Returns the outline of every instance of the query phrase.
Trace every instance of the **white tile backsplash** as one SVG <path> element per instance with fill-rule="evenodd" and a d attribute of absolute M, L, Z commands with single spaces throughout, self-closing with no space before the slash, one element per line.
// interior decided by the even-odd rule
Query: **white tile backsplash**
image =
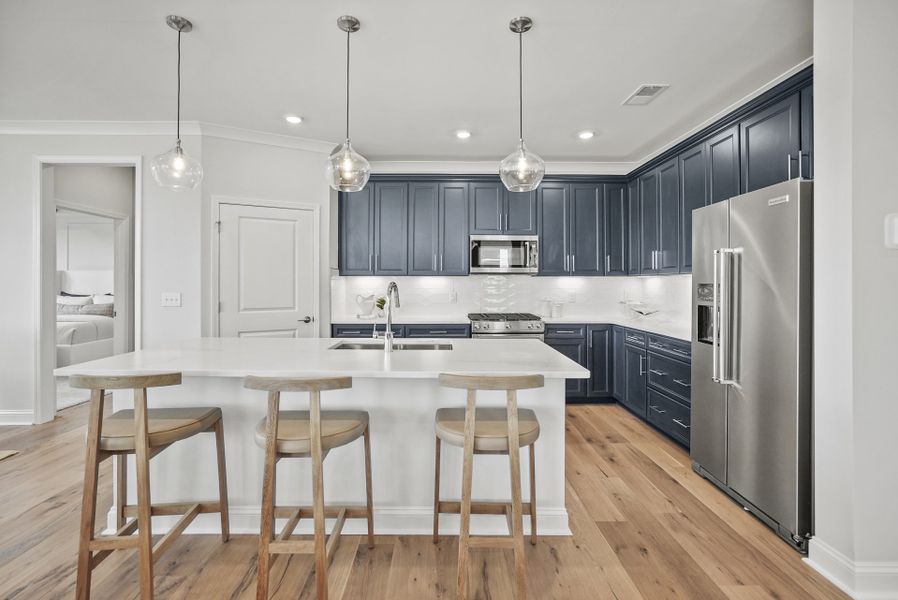
<path fill-rule="evenodd" d="M 359 310 L 355 300 L 358 295 L 384 295 L 389 281 L 396 281 L 400 290 L 401 307 L 394 310 L 394 318 L 398 323 L 403 319 L 463 320 L 469 312 L 531 312 L 548 317 L 544 301 L 561 302 L 564 317 L 614 315 L 627 312 L 620 303 L 624 301 L 640 301 L 660 311 L 651 317 L 660 321 L 689 321 L 691 301 L 691 275 L 652 277 L 548 277 L 474 275 L 465 277 L 331 277 L 332 319 L 334 323 L 354 319 Z"/>

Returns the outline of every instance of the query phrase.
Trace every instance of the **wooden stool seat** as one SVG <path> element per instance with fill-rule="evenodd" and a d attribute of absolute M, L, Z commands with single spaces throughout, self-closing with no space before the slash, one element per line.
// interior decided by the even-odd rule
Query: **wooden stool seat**
<path fill-rule="evenodd" d="M 508 452 L 508 424 L 507 409 L 503 408 L 475 408 L 474 452 Z M 465 438 L 465 408 L 442 408 L 437 411 L 435 429 L 437 437 L 445 443 L 464 448 Z M 539 423 L 533 409 L 518 409 L 519 435 L 519 447 L 525 447 L 534 443 L 540 435 Z"/>
<path fill-rule="evenodd" d="M 368 426 L 369 416 L 366 411 L 334 411 L 322 410 L 320 430 L 322 450 L 326 451 L 350 443 L 363 436 Z M 289 411 L 280 411 L 278 418 L 277 439 L 277 452 L 281 454 L 298 455 L 308 455 L 311 450 L 311 423 L 310 410 L 291 410 Z M 260 420 L 255 429 L 255 441 L 261 448 L 265 448 L 267 441 L 268 421 L 267 417 Z"/>
<path fill-rule="evenodd" d="M 148 423 L 147 423 L 149 447 L 167 446 L 172 443 L 209 430 L 213 424 L 222 419 L 221 409 L 216 407 L 186 407 L 184 408 L 164 408 L 147 410 Z M 100 449 L 109 452 L 133 452 L 135 448 L 135 427 L 134 410 L 128 409 L 117 411 L 103 420 L 101 431 Z"/>

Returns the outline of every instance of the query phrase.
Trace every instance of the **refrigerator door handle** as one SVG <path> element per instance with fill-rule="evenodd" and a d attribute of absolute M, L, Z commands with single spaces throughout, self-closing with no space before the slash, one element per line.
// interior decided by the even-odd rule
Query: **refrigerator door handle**
<path fill-rule="evenodd" d="M 737 383 L 734 377 L 731 362 L 732 358 L 730 353 L 733 341 L 731 336 L 733 324 L 733 299 L 730 295 L 732 287 L 733 264 L 736 250 L 732 248 L 722 248 L 720 262 L 721 288 L 721 322 L 720 326 L 721 334 L 719 364 L 720 383 L 724 385 L 733 385 Z"/>
<path fill-rule="evenodd" d="M 720 342 L 719 337 L 719 296 L 721 292 L 719 285 L 719 267 L 721 250 L 716 248 L 713 252 L 713 269 L 712 292 L 712 380 L 716 383 L 721 383 L 719 371 L 719 346 Z"/>

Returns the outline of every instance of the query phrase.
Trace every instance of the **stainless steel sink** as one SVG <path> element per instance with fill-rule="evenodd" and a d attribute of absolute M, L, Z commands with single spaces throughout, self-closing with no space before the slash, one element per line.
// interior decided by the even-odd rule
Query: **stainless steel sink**
<path fill-rule="evenodd" d="M 452 344 L 448 343 L 394 342 L 393 347 L 394 351 L 411 350 L 453 350 Z M 340 342 L 329 349 L 340 350 L 384 350 L 384 344 L 381 340 L 380 342 Z"/>

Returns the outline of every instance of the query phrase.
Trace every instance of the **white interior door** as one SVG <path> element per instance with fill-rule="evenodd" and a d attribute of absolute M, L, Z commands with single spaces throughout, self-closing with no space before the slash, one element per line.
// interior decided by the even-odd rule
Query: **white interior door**
<path fill-rule="evenodd" d="M 219 208 L 219 335 L 223 337 L 316 337 L 318 329 L 318 293 L 317 218 L 313 209 L 279 208 L 230 204 L 221 204 Z"/>

